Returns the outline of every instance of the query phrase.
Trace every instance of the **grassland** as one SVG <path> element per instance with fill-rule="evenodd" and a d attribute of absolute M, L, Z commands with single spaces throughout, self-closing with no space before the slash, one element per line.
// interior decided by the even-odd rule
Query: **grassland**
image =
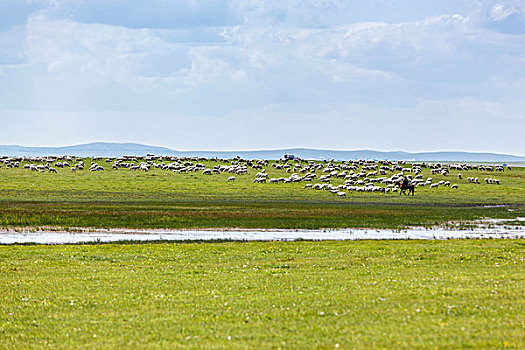
<path fill-rule="evenodd" d="M 9 228 L 50 226 L 62 228 L 83 227 L 115 228 L 119 227 L 146 228 L 227 228 L 231 227 L 250 228 L 339 228 L 348 227 L 399 228 L 410 226 L 428 226 L 476 220 L 482 217 L 513 218 L 525 215 L 525 168 L 516 167 L 503 173 L 476 171 L 463 172 L 463 180 L 457 179 L 457 170 L 446 176 L 433 176 L 428 169 L 423 171 L 424 178 L 432 176 L 434 181 L 449 180 L 459 185 L 458 190 L 417 188 L 415 197 L 395 194 L 363 193 L 350 193 L 344 198 L 339 198 L 328 192 L 303 189 L 304 183 L 254 184 L 253 179 L 257 170 L 250 169 L 249 174 L 238 176 L 235 182 L 227 182 L 228 174 L 205 176 L 200 173 L 178 174 L 154 168 L 147 173 L 124 169 L 114 170 L 106 163 L 99 161 L 108 170 L 101 172 L 80 171 L 72 174 L 68 169 L 58 169 L 59 173 L 35 173 L 25 169 L 0 169 L 0 226 Z M 290 176 L 268 165 L 267 170 L 271 177 Z M 498 177 L 501 185 L 488 185 L 482 182 L 485 177 Z M 467 176 L 479 177 L 482 184 L 470 184 L 465 180 Z M 342 178 L 331 182 L 336 185 L 343 183 Z M 205 162 L 206 166 L 214 166 L 216 162 Z"/>
<path fill-rule="evenodd" d="M 450 241 L 271 242 L 194 244 L 118 244 L 63 246 L 0 246 L 0 349 L 75 348 L 149 348 L 205 348 L 230 349 L 241 348 L 350 349 L 393 348 L 416 349 L 449 349 L 454 348 L 521 349 L 525 347 L 524 327 L 525 303 L 525 240 L 456 240 Z"/>
<path fill-rule="evenodd" d="M 155 243 L 54 246 L 25 245 L 0 247 L 0 349 L 75 348 L 158 348 L 252 348 L 294 349 L 313 348 L 399 348 L 408 349 L 461 348 L 514 349 L 525 348 L 525 298 L 525 239 L 509 240 L 290 242 Z M 441 225 L 451 222 L 468 222 L 485 217 L 511 219 L 525 215 L 525 168 L 518 168 L 502 173 L 469 172 L 462 175 L 481 178 L 481 185 L 457 179 L 457 171 L 447 176 L 432 176 L 435 182 L 446 179 L 458 184 L 458 190 L 418 188 L 414 197 L 375 193 L 349 193 L 342 199 L 326 191 L 303 189 L 304 183 L 253 184 L 255 170 L 228 183 L 229 174 L 206 176 L 199 173 L 179 174 L 152 168 L 148 173 L 114 169 L 101 172 L 59 170 L 58 174 L 30 172 L 26 169 L 0 169 L 0 226 L 9 229 L 49 227 L 66 230 L 76 227 L 111 228 L 319 228 L 361 227 L 388 228 Z M 269 166 L 270 178 L 290 175 Z M 485 177 L 499 177 L 500 186 L 482 183 Z M 431 176 L 429 170 L 424 170 L 424 178 Z M 342 179 L 331 182 L 338 186 Z"/>

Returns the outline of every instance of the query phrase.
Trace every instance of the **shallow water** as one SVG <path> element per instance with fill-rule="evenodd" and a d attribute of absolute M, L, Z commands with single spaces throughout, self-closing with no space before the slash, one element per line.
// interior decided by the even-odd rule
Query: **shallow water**
<path fill-rule="evenodd" d="M 525 238 L 525 226 L 503 226 L 489 227 L 485 225 L 481 225 L 477 228 L 465 230 L 437 228 L 430 229 L 413 228 L 400 231 L 383 229 L 382 230 L 364 229 L 309 230 L 237 230 L 233 231 L 209 230 L 139 230 L 106 230 L 75 233 L 46 231 L 30 232 L 19 232 L 7 231 L 0 234 L 0 244 L 32 243 L 39 244 L 69 244 L 95 242 L 145 241 L 226 240 L 249 241 L 287 241 L 300 239 L 309 240 L 380 240 L 403 239 L 462 239 L 466 238 L 475 239 L 487 238 L 500 239 L 508 239 Z"/>

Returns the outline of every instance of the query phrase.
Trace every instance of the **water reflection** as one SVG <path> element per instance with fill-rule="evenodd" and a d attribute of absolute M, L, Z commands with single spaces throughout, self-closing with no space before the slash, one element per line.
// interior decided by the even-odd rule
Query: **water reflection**
<path fill-rule="evenodd" d="M 415 228 L 399 231 L 392 230 L 354 229 L 320 230 L 237 230 L 233 231 L 189 230 L 168 230 L 164 231 L 156 230 L 149 231 L 123 230 L 118 231 L 114 230 L 76 233 L 47 231 L 29 232 L 15 232 L 9 231 L 0 233 L 0 244 L 32 243 L 39 244 L 70 244 L 100 242 L 139 241 L 195 241 L 224 240 L 247 241 L 271 241 L 275 240 L 288 241 L 301 239 L 308 240 L 366 240 L 413 239 L 460 239 L 469 238 L 473 239 L 488 238 L 500 239 L 507 238 L 525 238 L 525 226 L 503 226 L 501 227 L 479 227 L 467 230 L 435 228 L 431 229 Z"/>

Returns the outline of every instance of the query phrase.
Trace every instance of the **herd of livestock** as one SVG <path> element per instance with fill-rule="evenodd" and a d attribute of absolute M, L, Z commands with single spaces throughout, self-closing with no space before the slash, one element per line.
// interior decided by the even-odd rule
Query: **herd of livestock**
<path fill-rule="evenodd" d="M 403 189 L 402 182 L 413 187 L 427 187 L 433 189 L 441 187 L 458 188 L 458 186 L 447 179 L 451 170 L 459 172 L 453 177 L 459 180 L 463 179 L 463 173 L 473 170 L 477 170 L 492 173 L 510 170 L 509 166 L 478 165 L 462 163 L 436 163 L 395 161 L 351 160 L 339 162 L 324 160 L 288 159 L 282 158 L 276 161 L 255 159 L 249 160 L 238 157 L 231 159 L 192 157 L 150 156 L 146 157 L 128 156 L 113 158 L 92 157 L 87 159 L 72 156 L 24 158 L 20 157 L 0 157 L 0 168 L 20 168 L 21 166 L 29 171 L 39 173 L 45 172 L 58 173 L 58 169 L 68 170 L 74 173 L 85 170 L 94 172 L 109 169 L 147 172 L 154 168 L 181 174 L 198 172 L 210 176 L 223 173 L 231 174 L 226 180 L 233 183 L 237 176 L 247 175 L 251 172 L 255 173 L 254 183 L 269 184 L 305 182 L 304 188 L 316 190 L 326 190 L 338 196 L 345 197 L 347 192 L 397 192 Z M 476 177 L 467 177 L 468 183 L 482 183 L 500 185 L 499 179 L 488 177 L 481 181 Z M 441 176 L 441 180 L 435 180 L 431 177 L 424 177 L 422 169 L 429 169 L 431 176 Z M 336 185 L 332 183 L 337 179 L 341 179 L 343 183 Z M 270 176 L 269 166 L 273 168 L 270 173 L 284 176 Z"/>

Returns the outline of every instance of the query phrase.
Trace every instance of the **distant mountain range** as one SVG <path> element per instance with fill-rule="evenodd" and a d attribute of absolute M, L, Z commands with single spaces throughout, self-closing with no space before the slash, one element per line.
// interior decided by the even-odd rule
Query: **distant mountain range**
<path fill-rule="evenodd" d="M 126 155 L 144 156 L 148 154 L 175 156 L 189 156 L 231 158 L 237 156 L 250 159 L 279 159 L 286 153 L 307 159 L 334 159 L 339 160 L 362 159 L 418 161 L 454 161 L 477 162 L 525 162 L 525 157 L 506 154 L 463 152 L 423 152 L 415 153 L 395 151 L 388 152 L 368 150 L 358 150 L 348 151 L 299 148 L 268 150 L 238 151 L 179 151 L 166 148 L 133 143 L 113 143 L 97 142 L 88 144 L 60 147 L 29 147 L 9 145 L 0 147 L 0 155 L 30 157 L 52 155 L 52 156 L 69 155 L 83 157 L 97 156 L 108 157 L 116 157 Z"/>

